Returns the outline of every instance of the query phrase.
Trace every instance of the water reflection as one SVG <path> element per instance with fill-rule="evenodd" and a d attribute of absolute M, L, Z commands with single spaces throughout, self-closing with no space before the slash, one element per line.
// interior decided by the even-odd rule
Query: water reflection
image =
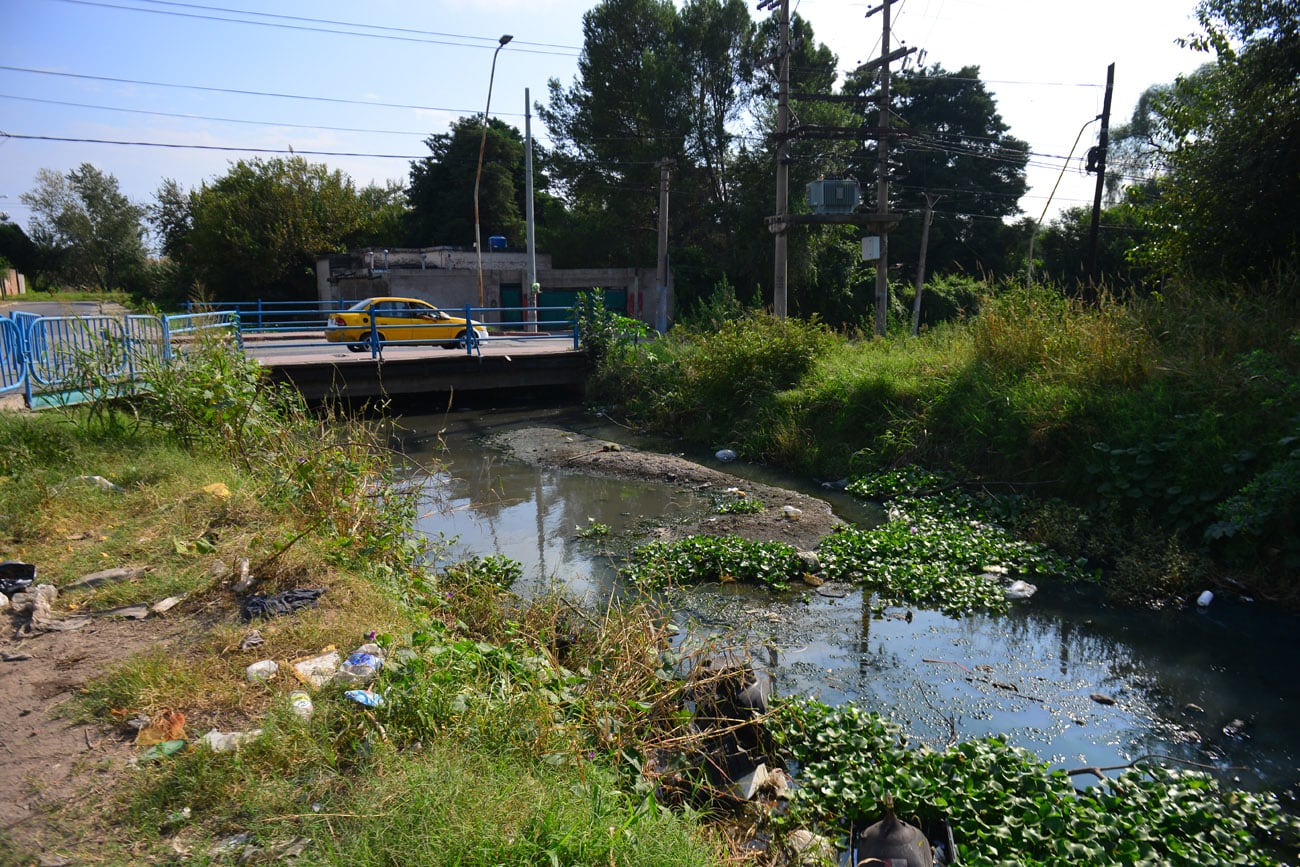
<path fill-rule="evenodd" d="M 937 747 L 957 738 L 1001 734 L 1059 767 L 1117 765 L 1151 752 L 1211 765 L 1249 787 L 1287 788 L 1299 779 L 1300 733 L 1292 718 L 1300 702 L 1300 681 L 1288 663 L 1300 654 L 1295 621 L 1245 603 L 1218 600 L 1207 613 L 1190 610 L 1157 612 L 1108 609 L 1084 590 L 1040 582 L 1040 593 L 1008 615 L 949 618 L 934 612 L 892 609 L 873 617 L 871 599 L 848 587 L 839 599 L 810 589 L 777 597 L 733 585 L 700 588 L 676 599 L 677 619 L 703 631 L 733 631 L 735 641 L 774 655 L 773 673 L 782 694 L 809 694 L 831 704 L 852 700 L 896 719 L 917 739 Z M 517 588 L 525 593 L 556 585 L 576 596 L 602 601 L 624 592 L 601 545 L 577 537 L 589 518 L 610 526 L 612 537 L 639 533 L 704 507 L 690 493 L 646 483 L 593 477 L 516 463 L 484 449 L 475 437 L 497 426 L 524 422 L 561 427 L 579 420 L 550 414 L 525 420 L 505 413 L 457 419 L 403 419 L 416 430 L 445 428 L 447 470 L 430 479 L 446 505 L 421 519 L 422 532 L 459 537 L 458 551 L 502 554 L 525 564 L 525 576 Z M 1233 719 L 1245 722 L 1244 737 L 1223 733 Z M 618 440 L 617 432 L 588 429 L 594 435 Z"/>

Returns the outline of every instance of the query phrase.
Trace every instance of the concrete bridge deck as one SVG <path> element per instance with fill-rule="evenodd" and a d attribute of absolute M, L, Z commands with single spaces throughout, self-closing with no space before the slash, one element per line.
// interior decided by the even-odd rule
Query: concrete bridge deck
<path fill-rule="evenodd" d="M 369 351 L 353 354 L 342 345 L 298 344 L 286 341 L 246 341 L 245 351 L 267 369 L 273 381 L 290 383 L 308 399 L 346 398 L 351 400 L 426 393 L 464 393 L 495 390 L 562 387 L 581 391 L 590 369 L 586 351 L 574 350 L 572 336 L 552 338 L 524 338 L 494 337 L 482 342 L 481 353 L 469 354 L 463 350 L 411 345 L 386 345 L 376 360 Z"/>

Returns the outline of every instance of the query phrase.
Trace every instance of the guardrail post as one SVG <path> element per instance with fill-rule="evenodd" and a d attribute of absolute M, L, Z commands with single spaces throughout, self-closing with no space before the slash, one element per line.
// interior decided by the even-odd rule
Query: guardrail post
<path fill-rule="evenodd" d="M 370 341 L 372 359 L 376 359 L 381 357 L 381 348 L 379 344 L 376 320 L 376 315 L 373 307 L 369 310 L 370 324 Z"/>
<path fill-rule="evenodd" d="M 465 331 L 465 349 L 467 354 L 472 356 L 477 339 L 477 334 L 472 324 L 471 311 L 471 306 L 467 303 L 464 309 Z"/>
<path fill-rule="evenodd" d="M 576 305 L 570 312 L 572 316 L 573 326 L 573 348 L 576 352 L 580 347 L 580 320 Z"/>

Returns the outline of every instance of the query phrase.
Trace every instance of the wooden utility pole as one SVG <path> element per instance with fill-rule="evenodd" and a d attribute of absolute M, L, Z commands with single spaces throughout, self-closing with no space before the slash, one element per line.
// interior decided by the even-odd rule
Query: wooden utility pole
<path fill-rule="evenodd" d="M 789 97 L 790 75 L 790 51 L 789 0 L 779 0 L 778 101 L 776 141 L 776 192 L 775 215 L 769 226 L 774 235 L 773 313 L 777 319 L 787 318 L 788 238 L 789 224 L 785 221 L 788 213 L 789 179 L 789 165 L 788 148 L 790 121 Z M 778 5 L 778 0 L 763 0 L 758 8 L 762 10 Z"/>
<path fill-rule="evenodd" d="M 902 217 L 888 211 L 888 139 L 902 134 L 889 128 L 889 64 L 914 52 L 914 47 L 889 51 L 889 6 L 898 0 L 883 0 L 883 5 L 866 13 L 868 17 L 878 11 L 884 11 L 884 49 L 881 56 L 860 66 L 857 72 L 866 72 L 883 65 L 881 92 L 878 97 L 881 116 L 880 125 L 874 129 L 862 124 L 846 127 L 803 124 L 792 130 L 791 125 L 789 0 L 759 0 L 759 10 L 779 9 L 778 95 L 777 129 L 774 135 L 776 146 L 777 194 L 776 213 L 765 220 L 775 239 L 775 265 L 773 299 L 773 312 L 780 319 L 787 315 L 787 237 L 791 225 L 837 225 L 850 224 L 868 227 L 880 236 L 881 260 L 877 284 L 877 332 L 883 336 L 888 302 L 886 235 Z M 789 170 L 788 141 L 793 138 L 844 140 L 859 142 L 866 138 L 874 138 L 881 144 L 876 213 L 863 212 L 860 207 L 851 213 L 789 214 Z M 844 95 L 800 94 L 799 100 L 861 102 L 861 97 Z"/>
<path fill-rule="evenodd" d="M 1115 63 L 1108 65 L 1107 78 L 1099 138 L 1095 160 L 1089 160 L 1090 168 L 1095 164 L 1097 176 L 1091 220 L 1087 264 L 1088 284 L 1085 290 L 1085 296 L 1088 301 L 1095 301 L 1098 278 L 1098 255 L 1099 223 L 1102 197 L 1104 186 L 1108 140 L 1108 129 L 1114 81 Z"/>
<path fill-rule="evenodd" d="M 919 323 L 925 280 L 929 232 L 932 221 L 934 205 L 944 196 L 931 194 L 925 192 L 926 206 L 923 224 L 914 302 L 913 309 L 911 334 L 916 337 L 919 332 Z"/>
<path fill-rule="evenodd" d="M 890 27 L 891 5 L 898 0 L 884 0 L 879 7 L 868 10 L 866 17 L 882 11 L 882 25 L 881 54 L 878 62 L 881 68 L 878 98 L 878 123 L 877 148 L 878 154 L 876 212 L 885 215 L 889 212 L 889 189 L 890 99 Z M 889 294 L 888 279 L 888 245 L 889 227 L 882 224 L 880 234 L 880 256 L 877 262 L 875 298 L 875 332 L 878 337 L 886 335 Z"/>
<path fill-rule="evenodd" d="M 657 270 L 656 275 L 656 301 L 655 328 L 661 332 L 667 331 L 667 291 L 668 263 L 667 243 L 668 237 L 668 215 L 670 180 L 670 171 L 675 165 L 675 160 L 668 158 L 662 158 L 655 164 L 661 171 L 660 185 Z"/>

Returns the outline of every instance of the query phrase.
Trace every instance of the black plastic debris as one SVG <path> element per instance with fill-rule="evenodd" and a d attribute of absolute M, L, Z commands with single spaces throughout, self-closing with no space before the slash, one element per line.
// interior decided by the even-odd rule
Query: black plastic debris
<path fill-rule="evenodd" d="M 241 616 L 246 621 L 257 619 L 268 619 L 297 611 L 301 609 L 314 606 L 320 596 L 326 592 L 326 588 L 300 588 L 269 595 L 251 595 L 245 598 L 241 604 Z"/>
<path fill-rule="evenodd" d="M 24 590 L 34 583 L 36 576 L 36 565 L 17 561 L 8 560 L 0 563 L 0 593 L 11 597 L 15 594 Z"/>

